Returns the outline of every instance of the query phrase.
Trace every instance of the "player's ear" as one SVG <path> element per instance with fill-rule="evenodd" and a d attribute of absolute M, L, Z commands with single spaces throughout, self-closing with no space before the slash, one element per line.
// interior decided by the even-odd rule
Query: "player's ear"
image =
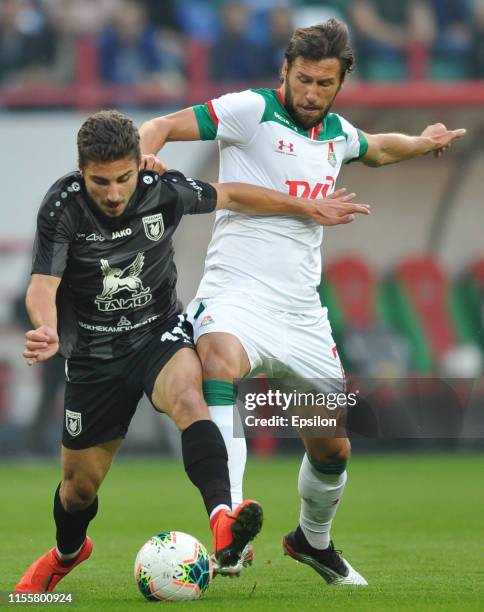
<path fill-rule="evenodd" d="M 283 82 L 286 80 L 288 69 L 288 65 L 287 58 L 285 58 L 282 66 L 280 78 L 281 78 L 281 82 Z"/>
<path fill-rule="evenodd" d="M 83 170 L 80 160 L 78 160 L 78 168 L 81 174 L 82 176 L 83 174 Z"/>

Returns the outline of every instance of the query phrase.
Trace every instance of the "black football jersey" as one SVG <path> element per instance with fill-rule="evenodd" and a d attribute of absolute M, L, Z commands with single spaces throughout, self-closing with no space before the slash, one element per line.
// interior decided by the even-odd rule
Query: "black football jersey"
<path fill-rule="evenodd" d="M 176 291 L 177 271 L 174 263 L 173 234 L 184 214 L 208 213 L 216 208 L 217 192 L 211 185 L 186 177 L 180 173 L 171 171 L 160 177 L 150 172 L 140 172 L 137 188 L 127 208 L 121 216 L 112 219 L 101 212 L 87 194 L 82 176 L 77 171 L 60 178 L 47 193 L 39 210 L 33 254 L 32 273 L 62 277 L 57 296 L 58 325 L 61 344 L 60 352 L 64 357 L 91 356 L 110 359 L 130 351 L 159 325 L 178 312 Z"/>

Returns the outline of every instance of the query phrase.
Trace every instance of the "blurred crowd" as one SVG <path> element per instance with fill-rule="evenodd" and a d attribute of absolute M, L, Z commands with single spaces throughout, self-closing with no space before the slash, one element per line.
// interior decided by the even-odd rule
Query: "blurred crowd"
<path fill-rule="evenodd" d="M 191 42 L 197 41 L 208 69 L 208 78 L 214 81 L 253 82 L 275 81 L 288 40 L 295 27 L 313 24 L 333 16 L 345 20 L 350 26 L 358 64 L 357 78 L 366 80 L 443 79 L 484 79 L 484 0 L 244 0 L 232 1 L 210 0 L 0 0 L 0 87 L 39 83 L 68 84 L 77 80 L 85 49 L 80 42 L 88 40 L 95 53 L 96 80 L 106 84 L 152 86 L 183 92 L 189 75 L 187 52 Z"/>

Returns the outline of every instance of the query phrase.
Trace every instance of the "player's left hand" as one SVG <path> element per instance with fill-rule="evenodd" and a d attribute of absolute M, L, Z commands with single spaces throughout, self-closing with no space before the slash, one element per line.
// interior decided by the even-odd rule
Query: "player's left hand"
<path fill-rule="evenodd" d="M 450 147 L 452 142 L 454 139 L 463 137 L 466 133 L 466 129 L 449 130 L 443 123 L 438 123 L 426 127 L 425 130 L 421 133 L 421 137 L 429 139 L 430 150 L 434 153 L 435 157 L 439 157 Z"/>
<path fill-rule="evenodd" d="M 316 200 L 304 200 L 305 204 L 305 212 L 307 216 L 319 225 L 328 226 L 332 226 L 350 223 L 355 220 L 357 214 L 368 215 L 371 213 L 370 206 L 353 202 L 357 194 L 353 193 L 346 194 L 346 188 L 340 188 L 334 192 L 327 198 Z"/>
<path fill-rule="evenodd" d="M 153 154 L 146 154 L 141 156 L 140 166 L 139 167 L 140 171 L 146 170 L 158 173 L 159 175 L 163 175 L 166 171 L 167 167 L 165 163 Z"/>

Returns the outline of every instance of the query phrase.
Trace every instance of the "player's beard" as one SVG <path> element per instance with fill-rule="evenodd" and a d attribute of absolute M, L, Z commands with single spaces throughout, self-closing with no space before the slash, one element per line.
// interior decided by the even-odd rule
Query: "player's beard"
<path fill-rule="evenodd" d="M 331 109 L 339 90 L 336 92 L 331 101 L 325 108 L 322 108 L 320 113 L 313 118 L 308 118 L 298 111 L 294 104 L 294 100 L 290 86 L 286 80 L 285 103 L 286 109 L 296 123 L 301 127 L 308 130 L 320 124 L 324 119 Z"/>

